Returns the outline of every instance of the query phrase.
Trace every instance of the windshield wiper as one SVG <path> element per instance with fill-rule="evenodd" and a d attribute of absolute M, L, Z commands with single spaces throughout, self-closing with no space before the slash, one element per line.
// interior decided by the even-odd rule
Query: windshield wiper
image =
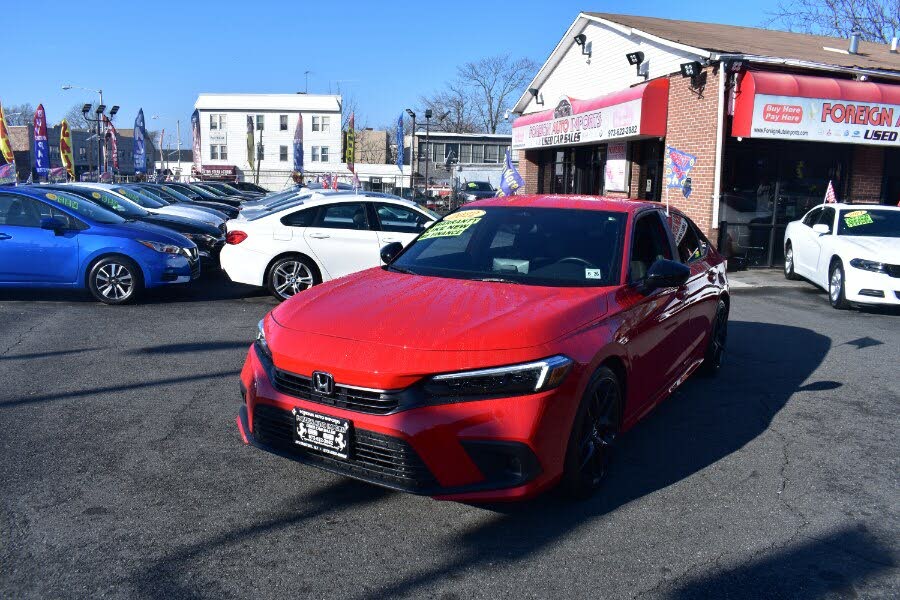
<path fill-rule="evenodd" d="M 504 278 L 494 277 L 486 277 L 482 278 L 470 278 L 475 281 L 488 282 L 494 282 L 516 284 L 521 284 L 521 282 L 516 281 Z"/>
<path fill-rule="evenodd" d="M 406 269 L 402 267 L 398 267 L 393 265 L 387 265 L 387 269 L 401 273 L 406 274 L 414 275 L 418 275 L 418 274 L 410 270 Z"/>

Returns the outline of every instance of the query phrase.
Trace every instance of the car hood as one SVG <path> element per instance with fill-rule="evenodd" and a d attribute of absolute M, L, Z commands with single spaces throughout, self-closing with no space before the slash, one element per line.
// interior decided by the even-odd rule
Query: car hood
<path fill-rule="evenodd" d="M 159 213 L 150 215 L 142 220 L 145 222 L 171 229 L 180 233 L 201 234 L 209 235 L 215 237 L 220 237 L 222 234 L 218 228 L 205 222 L 169 214 L 164 214 Z"/>
<path fill-rule="evenodd" d="M 297 331 L 366 343 L 429 351 L 503 350 L 532 347 L 547 343 L 602 317 L 606 313 L 608 288 L 545 287 L 408 275 L 374 268 L 311 288 L 293 297 L 272 311 L 272 317 L 280 326 Z"/>
<path fill-rule="evenodd" d="M 104 227 L 114 227 L 124 233 L 128 238 L 172 244 L 185 248 L 194 248 L 196 244 L 180 234 L 170 229 L 145 222 L 137 221 L 130 221 L 114 225 L 105 225 Z"/>
<path fill-rule="evenodd" d="M 174 205 L 170 205 L 156 209 L 150 209 L 155 214 L 174 215 L 196 220 L 209 224 L 216 227 L 225 220 L 201 210 Z"/>
<path fill-rule="evenodd" d="M 900 264 L 900 238 L 886 237 L 852 236 L 840 235 L 837 239 L 845 251 L 853 255 L 846 258 L 859 258 L 894 264 Z"/>

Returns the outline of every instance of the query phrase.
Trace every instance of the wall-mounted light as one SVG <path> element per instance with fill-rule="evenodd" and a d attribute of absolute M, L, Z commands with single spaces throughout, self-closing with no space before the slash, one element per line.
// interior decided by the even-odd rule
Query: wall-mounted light
<path fill-rule="evenodd" d="M 691 90 L 696 92 L 701 98 L 702 96 L 706 81 L 706 75 L 702 70 L 702 66 L 700 62 L 696 61 L 689 62 L 680 64 L 680 72 L 684 78 L 690 78 L 691 82 Z"/>
<path fill-rule="evenodd" d="M 535 88 L 529 88 L 528 91 L 533 97 L 536 104 L 540 105 L 544 105 L 544 100 L 542 95 L 539 89 Z"/>
<path fill-rule="evenodd" d="M 728 68 L 729 72 L 734 73 L 739 73 L 747 69 L 748 62 L 744 60 L 734 60 L 729 63 Z"/>
<path fill-rule="evenodd" d="M 574 40 L 577 45 L 581 47 L 582 55 L 588 56 L 590 58 L 592 54 L 592 43 L 587 41 L 586 34 L 581 33 L 574 36 Z"/>
<path fill-rule="evenodd" d="M 644 53 L 640 51 L 625 54 L 629 64 L 636 67 L 636 73 L 639 77 L 641 74 L 641 65 L 643 64 L 645 57 Z"/>

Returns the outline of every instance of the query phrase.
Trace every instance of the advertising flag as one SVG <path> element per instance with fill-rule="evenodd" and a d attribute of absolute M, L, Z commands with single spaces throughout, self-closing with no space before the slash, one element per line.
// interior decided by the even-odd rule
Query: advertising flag
<path fill-rule="evenodd" d="M 255 160 L 255 149 L 254 126 L 253 117 L 247 114 L 247 154 L 249 166 L 251 171 L 254 170 Z"/>
<path fill-rule="evenodd" d="M 507 149 L 505 157 L 505 166 L 501 175 L 500 190 L 499 188 L 497 196 L 508 196 L 515 195 L 520 188 L 524 186 L 524 181 L 520 174 L 512 163 L 511 156 L 511 151 Z"/>
<path fill-rule="evenodd" d="M 46 176 L 50 171 L 49 146 L 47 132 L 45 111 L 41 103 L 35 111 L 33 129 L 34 145 L 33 149 L 34 157 L 34 166 L 39 176 Z"/>
<path fill-rule="evenodd" d="M 354 113 L 351 113 L 348 125 L 348 129 L 346 139 L 346 156 L 345 158 L 348 169 L 352 172 L 354 171 L 355 163 L 355 122 Z"/>
<path fill-rule="evenodd" d="M 66 167 L 53 167 L 49 169 L 48 178 L 50 183 L 61 183 L 65 182 L 67 178 L 66 171 Z"/>
<path fill-rule="evenodd" d="M 331 187 L 331 177 L 330 173 L 325 173 L 322 177 L 322 181 L 323 189 L 327 189 Z"/>
<path fill-rule="evenodd" d="M 302 113 L 298 115 L 298 119 L 294 134 L 293 143 L 293 171 L 299 175 L 302 175 L 304 166 L 303 133 L 303 124 Z"/>
<path fill-rule="evenodd" d="M 836 203 L 837 201 L 836 194 L 833 187 L 831 179 L 829 180 L 826 192 L 824 199 L 824 204 L 831 203 Z"/>
<path fill-rule="evenodd" d="M 64 166 L 70 180 L 74 181 L 76 180 L 70 127 L 67 121 L 63 119 L 60 126 L 60 155 Z"/>
<path fill-rule="evenodd" d="M 403 118 L 402 113 L 398 118 L 396 133 L 397 159 L 397 165 L 402 173 L 405 156 Z"/>
<path fill-rule="evenodd" d="M 665 158 L 665 176 L 667 188 L 684 188 L 690 170 L 695 166 L 697 160 L 696 156 L 680 151 L 672 147 L 667 146 Z"/>
<path fill-rule="evenodd" d="M 10 140 L 4 112 L 3 111 L 2 104 L 0 104 L 0 151 L 6 163 L 10 164 L 14 164 L 14 155 Z"/>
<path fill-rule="evenodd" d="M 135 120 L 133 138 L 134 136 L 133 153 L 134 168 L 136 173 L 145 173 L 147 169 L 145 142 L 145 137 L 146 133 L 143 110 L 140 109 Z"/>
<path fill-rule="evenodd" d="M 338 190 L 338 178 L 337 174 L 333 174 L 332 176 L 331 183 L 331 189 L 334 190 Z"/>
<path fill-rule="evenodd" d="M 352 177 L 352 183 L 355 190 L 359 190 L 361 187 L 361 183 L 358 176 L 356 172 L 354 170 Z"/>
<path fill-rule="evenodd" d="M 17 179 L 16 171 L 14 163 L 8 163 L 0 166 L 0 185 L 15 184 Z"/>
<path fill-rule="evenodd" d="M 165 160 L 164 155 L 164 150 L 163 146 L 165 129 L 163 129 L 160 131 L 158 143 L 159 147 L 160 165 L 160 170 L 165 169 L 164 164 Z"/>
<path fill-rule="evenodd" d="M 193 172 L 197 174 L 201 173 L 202 167 L 201 154 L 202 150 L 200 132 L 200 122 L 199 111 L 195 109 L 191 117 L 192 140 L 193 156 Z"/>
<path fill-rule="evenodd" d="M 119 170 L 119 166 L 117 144 L 117 131 L 109 118 L 105 114 L 103 117 L 105 128 L 105 140 L 109 147 L 112 154 L 112 164 L 115 171 Z"/>

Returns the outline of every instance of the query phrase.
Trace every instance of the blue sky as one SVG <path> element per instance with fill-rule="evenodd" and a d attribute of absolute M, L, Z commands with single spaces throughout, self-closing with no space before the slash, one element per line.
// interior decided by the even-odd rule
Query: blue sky
<path fill-rule="evenodd" d="M 314 94 L 341 91 L 354 95 L 358 104 L 357 122 L 379 127 L 393 121 L 401 111 L 454 76 L 456 64 L 500 53 L 529 57 L 541 64 L 580 10 L 635 13 L 653 16 L 759 26 L 778 0 L 751 0 L 722 3 L 646 0 L 642 3 L 592 2 L 561 0 L 492 2 L 468 0 L 441 3 L 347 0 L 340 2 L 278 1 L 130 1 L 105 5 L 51 0 L 31 7 L 21 2 L 9 4 L 4 12 L 4 47 L 16 54 L 4 63 L 6 75 L 0 89 L 3 105 L 23 102 L 44 103 L 50 122 L 58 121 L 72 104 L 95 100 L 96 95 L 78 90 L 61 91 L 65 83 L 103 90 L 105 103 L 122 107 L 117 121 L 123 128 L 131 125 L 139 107 L 143 107 L 150 128 L 174 131 L 176 117 L 188 122 L 198 92 L 288 93 L 304 90 L 304 71 L 310 70 L 309 91 Z M 149 119 L 155 113 L 165 116 L 160 122 Z M 188 141 L 187 127 L 182 127 L 182 139 Z"/>

